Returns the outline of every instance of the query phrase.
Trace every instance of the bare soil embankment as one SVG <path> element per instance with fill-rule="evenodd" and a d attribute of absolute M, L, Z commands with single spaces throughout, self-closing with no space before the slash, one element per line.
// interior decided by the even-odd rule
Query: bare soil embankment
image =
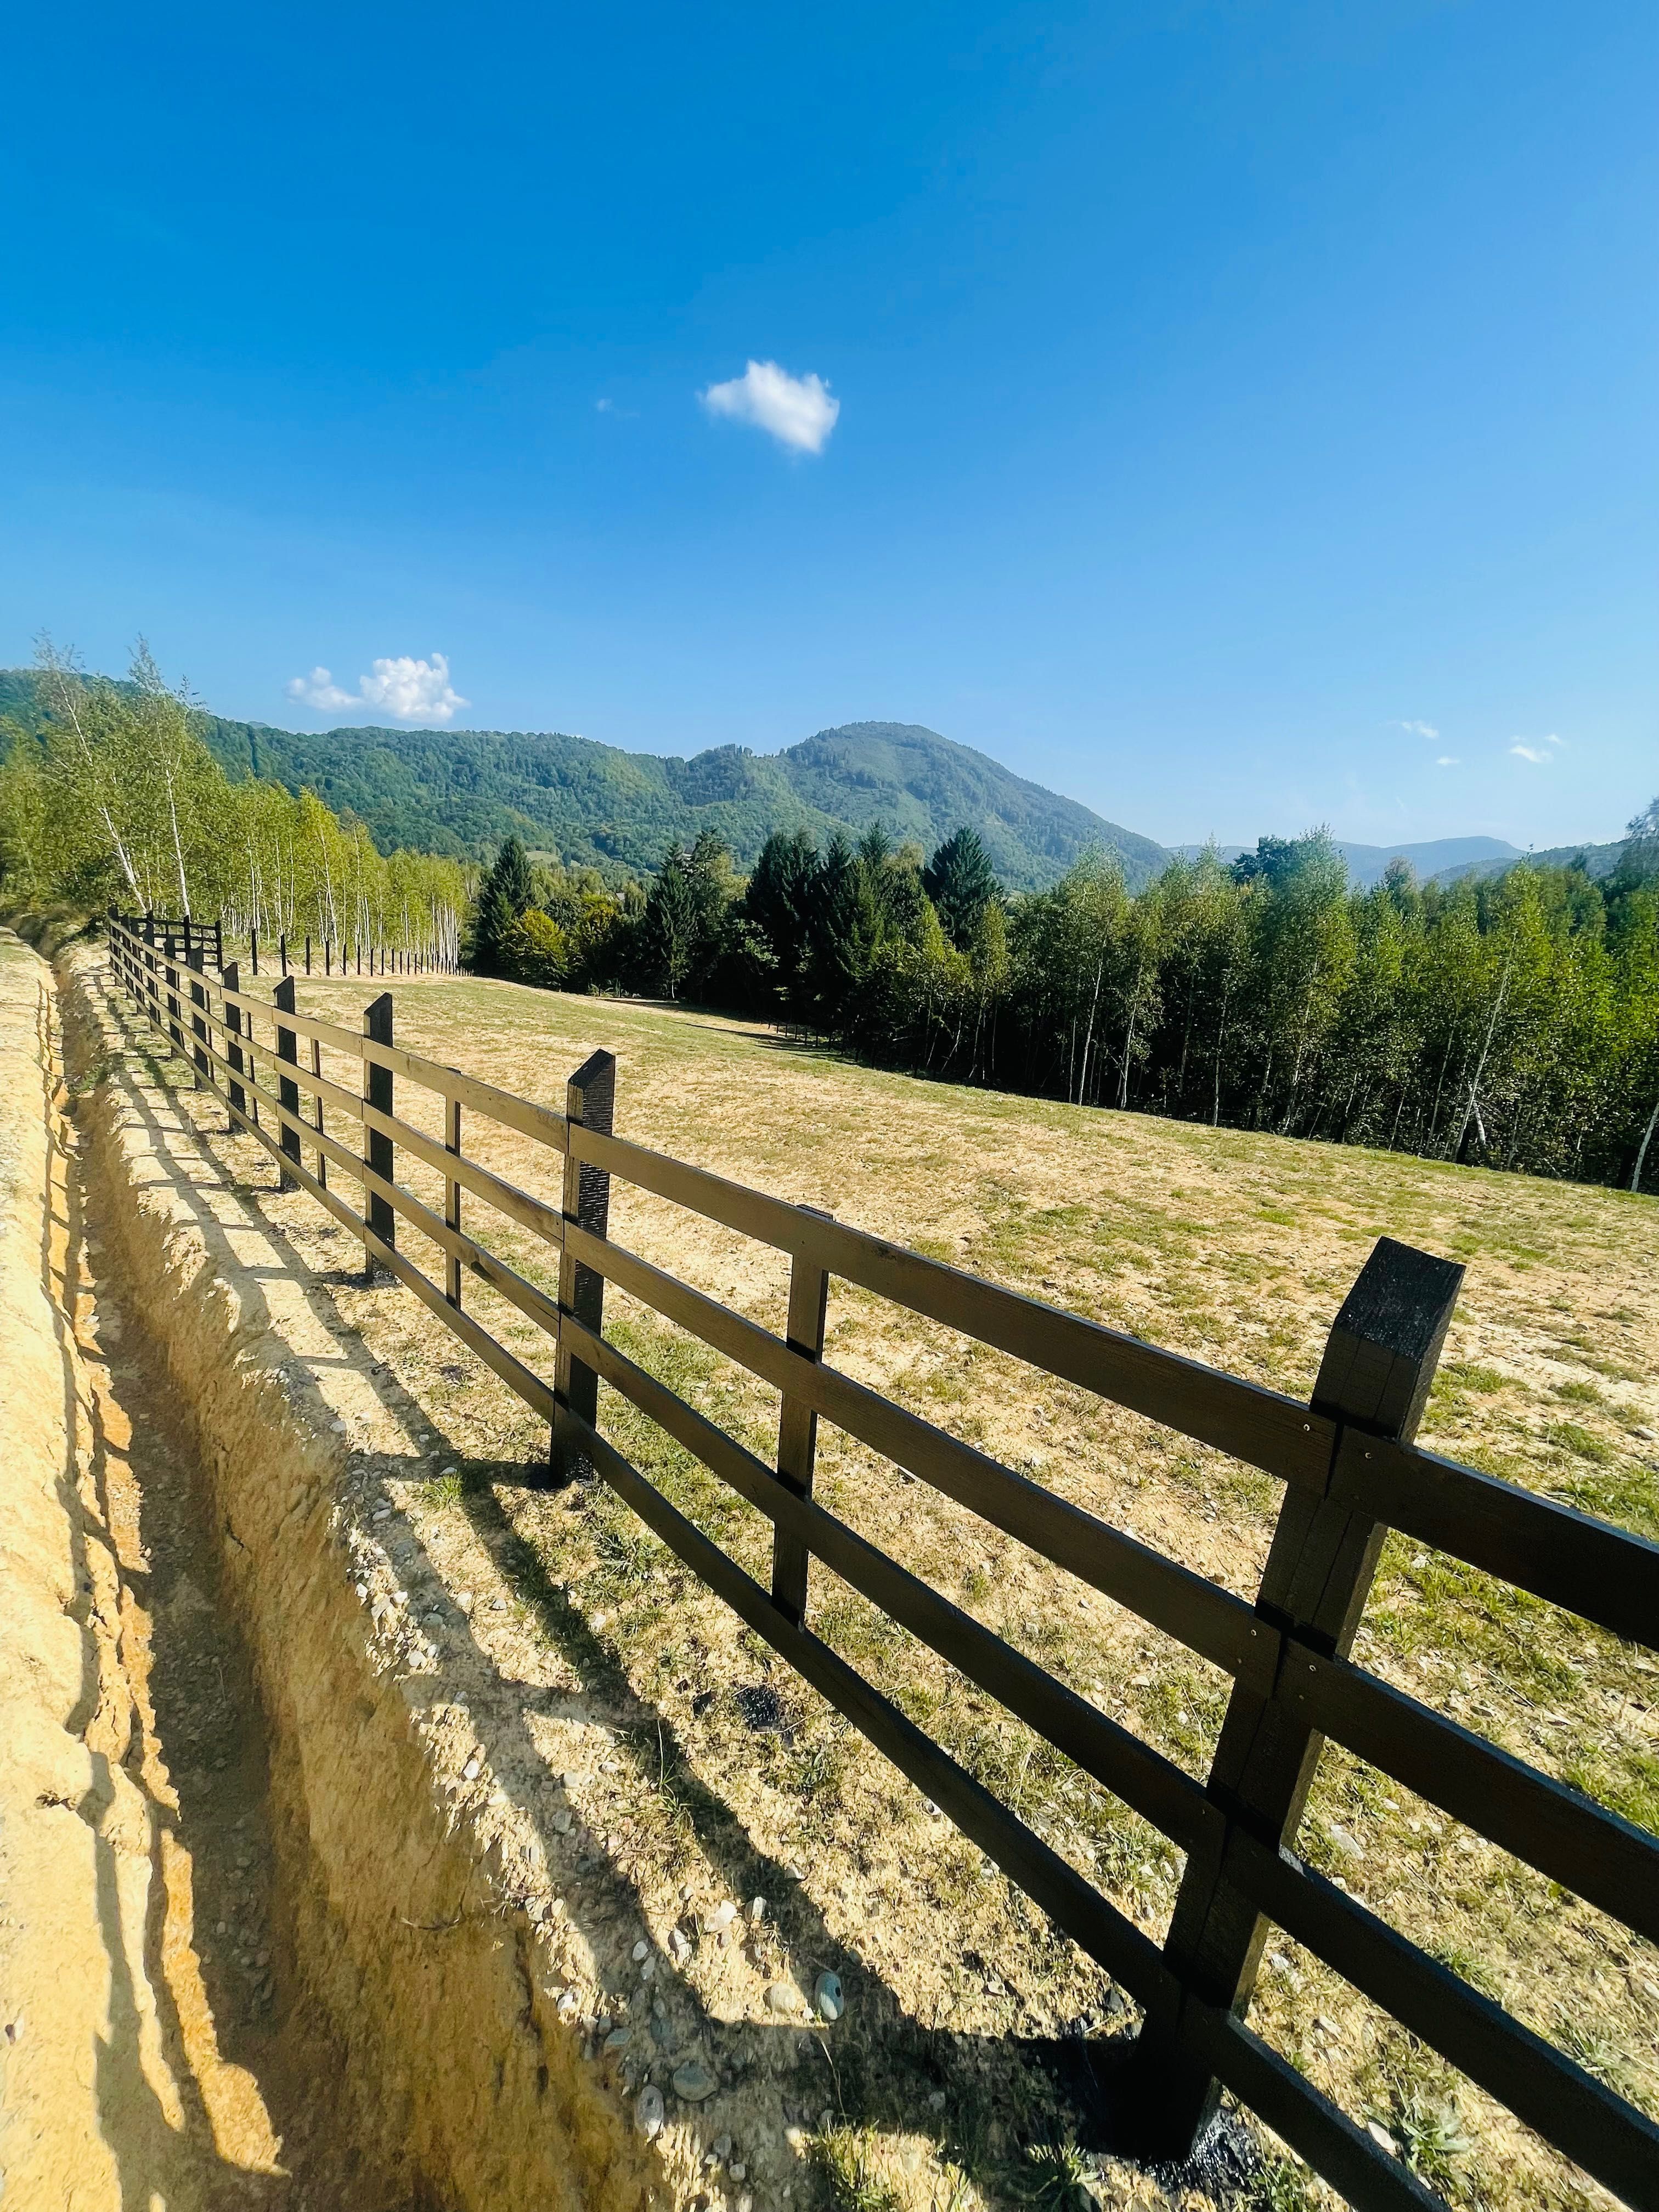
<path fill-rule="evenodd" d="M 56 997 L 46 964 L 10 934 L 0 935 L 0 1347 L 3 1348 L 5 1449 L 0 1467 L 0 2166 L 8 2204 L 91 2211 L 161 2203 L 182 2212 L 232 2204 L 320 2211 L 399 2201 L 376 2186 L 338 2120 L 317 2034 L 286 1968 L 284 1906 L 266 1814 L 266 1743 L 244 1643 L 221 1599 L 218 1533 L 203 1515 L 199 1472 L 154 1358 L 123 1309 L 100 1237 L 87 1218 L 83 1159 L 61 1078 Z"/>

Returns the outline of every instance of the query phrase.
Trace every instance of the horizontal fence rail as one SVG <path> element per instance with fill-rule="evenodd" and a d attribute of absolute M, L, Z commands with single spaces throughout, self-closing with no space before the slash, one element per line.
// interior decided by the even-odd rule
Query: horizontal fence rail
<path fill-rule="evenodd" d="M 1117 2095 L 1146 2155 L 1184 2156 L 1203 2135 L 1224 2085 L 1359 2207 L 1431 2206 L 1425 2185 L 1245 2024 L 1266 1922 L 1282 1928 L 1630 2205 L 1659 2212 L 1659 2130 L 1643 2112 L 1296 1856 L 1296 1831 L 1327 1736 L 1650 1941 L 1659 1942 L 1659 1839 L 1382 1680 L 1348 1656 L 1386 1530 L 1397 1529 L 1631 1640 L 1659 1646 L 1659 1548 L 1632 1534 L 1419 1449 L 1413 1441 L 1462 1270 L 1382 1239 L 1334 1322 L 1311 1401 L 1302 1404 L 613 1135 L 614 1061 L 599 1053 L 571 1079 L 563 1115 L 395 1046 L 389 994 L 368 1009 L 363 1033 L 297 1012 L 290 975 L 272 1002 L 243 990 L 235 963 L 209 977 L 216 933 L 167 939 L 111 916 L 112 974 L 172 1050 L 276 1162 L 284 1187 L 304 1188 L 551 1426 L 550 1481 L 587 1470 L 605 1480 L 673 1553 L 911 1779 L 1145 2009 L 1139 2045 Z M 836 1276 L 1280 1478 L 1285 1495 L 1261 1591 L 1252 1605 L 825 1363 L 824 1300 Z M 1201 1784 L 828 1512 L 812 1496 L 815 1425 L 822 1418 L 1223 1668 L 1235 1684 L 1209 1780 Z M 835 1574 L 1167 1836 L 1188 1857 L 1169 1937 L 1161 1947 L 810 1629 L 808 1562 Z M 608 1190 L 613 1176 L 792 1257 L 788 1334 L 780 1338 L 609 1237 Z M 606 1281 L 775 1388 L 781 1396 L 777 1466 L 757 1456 L 605 1337 Z M 774 1524 L 772 1589 L 754 1580 L 670 1502 L 600 1431 L 597 1385 L 604 1381 Z M 462 1151 L 464 1113 L 515 1132 L 562 1158 L 563 1202 L 556 1207 Z M 462 1193 L 557 1251 L 558 1295 L 531 1281 L 462 1225 Z M 463 1280 L 484 1283 L 547 1335 L 556 1369 L 550 1384 L 464 1309 Z M 393 1110 L 398 1078 L 443 1100 L 441 1142 Z M 398 1181 L 399 1151 L 445 1179 L 441 1214 Z M 400 1220 L 443 1255 L 440 1284 L 398 1247 Z M 324 1047 L 361 1062 L 360 1091 L 322 1074 Z M 360 1186 L 362 1213 L 330 1188 L 331 1168 Z"/>

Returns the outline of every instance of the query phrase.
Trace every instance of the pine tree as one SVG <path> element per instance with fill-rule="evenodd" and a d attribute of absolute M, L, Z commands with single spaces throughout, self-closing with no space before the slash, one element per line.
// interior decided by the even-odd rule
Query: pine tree
<path fill-rule="evenodd" d="M 987 905 L 1000 895 L 991 860 L 977 832 L 969 827 L 960 828 L 938 848 L 922 872 L 922 884 L 938 910 L 947 935 L 958 950 L 966 951 L 972 943 L 979 920 Z"/>
<path fill-rule="evenodd" d="M 505 839 L 480 889 L 474 933 L 476 966 L 483 974 L 507 974 L 511 963 L 510 947 L 514 927 L 532 903 L 532 875 L 525 847 L 515 834 Z"/>

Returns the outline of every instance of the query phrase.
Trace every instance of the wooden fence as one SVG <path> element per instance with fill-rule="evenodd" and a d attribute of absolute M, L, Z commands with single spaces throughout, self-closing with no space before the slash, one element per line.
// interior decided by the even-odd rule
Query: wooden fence
<path fill-rule="evenodd" d="M 366 939 L 337 939 L 321 933 L 314 939 L 317 972 L 325 976 L 407 975 L 447 975 L 459 972 L 457 962 Z M 130 924 L 157 953 L 190 963 L 193 951 L 201 951 L 204 963 L 223 972 L 223 937 L 221 921 L 204 922 L 190 918 L 169 918 L 147 914 Z M 309 932 L 296 936 L 291 962 L 288 934 L 278 933 L 275 961 L 281 976 L 302 970 L 308 977 L 313 973 L 313 937 Z M 259 939 L 256 927 L 248 937 L 251 974 L 259 975 Z"/>
<path fill-rule="evenodd" d="M 1327 1736 L 1650 1941 L 1659 1941 L 1659 1840 L 1354 1664 L 1349 1655 L 1386 1531 L 1393 1528 L 1631 1640 L 1659 1647 L 1659 1546 L 1417 1447 L 1413 1442 L 1463 1274 L 1461 1267 L 1382 1239 L 1334 1322 L 1309 1403 L 1260 1388 L 614 1135 L 614 1060 L 599 1052 L 570 1078 L 563 1115 L 395 1047 L 389 994 L 367 1009 L 363 1034 L 296 1012 L 291 977 L 270 1003 L 242 992 L 236 966 L 210 978 L 198 948 L 181 971 L 131 923 L 110 920 L 113 973 L 145 1015 L 277 1163 L 284 1188 L 303 1187 L 551 1425 L 550 1480 L 596 1471 L 679 1558 L 927 1794 L 1145 2010 L 1127 2064 L 1101 2071 L 1102 2094 L 1142 2158 L 1180 2158 L 1202 2138 L 1224 2085 L 1359 2208 L 1431 2207 L 1440 2200 L 1250 2028 L 1246 2019 L 1267 1924 L 1281 1928 L 1630 2205 L 1659 2212 L 1659 2129 L 1630 2102 L 1295 1856 L 1296 1831 Z M 1257 1600 L 1252 1605 L 823 1363 L 826 1298 L 836 1276 L 1280 1478 L 1286 1492 Z M 1225 1670 L 1235 1682 L 1208 1781 L 1194 1779 L 824 1510 L 812 1498 L 816 1425 L 821 1416 Z M 810 1629 L 809 1562 L 846 1581 L 1170 1838 L 1187 1856 L 1168 1940 L 1160 1947 Z M 792 1256 L 787 1336 L 781 1339 L 607 1237 L 612 1176 Z M 757 1458 L 604 1336 L 604 1284 L 611 1282 L 780 1391 L 776 1465 Z M 762 1587 L 691 1523 L 599 1432 L 598 1382 L 612 1386 L 775 1524 L 771 1588 Z M 463 1152 L 462 1113 L 480 1115 L 562 1155 L 562 1206 L 554 1208 Z M 520 1275 L 461 1225 L 464 1191 L 559 1252 L 557 1298 Z M 554 1348 L 551 1383 L 499 1343 L 464 1306 L 464 1279 L 482 1280 L 543 1328 Z M 394 1083 L 421 1085 L 444 1101 L 443 1144 L 396 1115 Z M 397 1182 L 399 1151 L 444 1176 L 441 1216 Z M 398 1249 L 400 1219 L 445 1255 L 441 1285 Z M 323 1046 L 360 1059 L 365 1080 L 355 1092 L 319 1073 Z M 362 1188 L 361 1215 L 329 1186 L 333 1167 Z M 356 1144 L 326 1133 L 324 1109 L 349 1118 Z"/>

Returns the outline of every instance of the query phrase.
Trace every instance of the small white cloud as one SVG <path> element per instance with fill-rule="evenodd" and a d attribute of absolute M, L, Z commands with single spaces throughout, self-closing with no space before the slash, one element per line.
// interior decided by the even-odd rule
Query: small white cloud
<path fill-rule="evenodd" d="M 821 453 L 837 420 L 841 404 L 817 374 L 793 378 L 774 362 L 758 362 L 750 359 L 742 377 L 712 385 L 699 395 L 710 414 L 752 423 L 796 451 Z"/>
<path fill-rule="evenodd" d="M 370 673 L 361 677 L 355 695 L 336 685 L 327 667 L 317 666 L 307 678 L 293 678 L 285 688 L 289 698 L 318 712 L 369 707 L 379 708 L 401 721 L 447 724 L 457 709 L 471 703 L 453 688 L 447 656 L 434 652 L 429 660 L 406 656 L 375 659 Z"/>
<path fill-rule="evenodd" d="M 1518 739 L 1512 741 L 1509 748 L 1510 754 L 1534 764 L 1548 764 L 1556 757 L 1547 748 L 1553 744 L 1559 744 L 1559 740 L 1553 737 L 1547 737 L 1533 744 Z"/>
<path fill-rule="evenodd" d="M 1436 765 L 1442 768 L 1460 764 L 1459 757 L 1445 756 L 1441 756 L 1437 758 Z"/>
<path fill-rule="evenodd" d="M 330 670 L 319 665 L 307 678 L 297 678 L 289 681 L 286 687 L 287 696 L 298 702 L 319 711 L 341 708 L 362 703 L 358 698 L 334 685 Z"/>
<path fill-rule="evenodd" d="M 1437 728 L 1423 720 L 1409 720 L 1400 722 L 1398 726 L 1407 733 L 1419 736 L 1429 741 L 1435 741 L 1438 739 L 1440 733 Z"/>
<path fill-rule="evenodd" d="M 604 412 L 614 412 L 614 401 L 608 397 L 602 397 L 595 402 L 596 411 Z"/>

